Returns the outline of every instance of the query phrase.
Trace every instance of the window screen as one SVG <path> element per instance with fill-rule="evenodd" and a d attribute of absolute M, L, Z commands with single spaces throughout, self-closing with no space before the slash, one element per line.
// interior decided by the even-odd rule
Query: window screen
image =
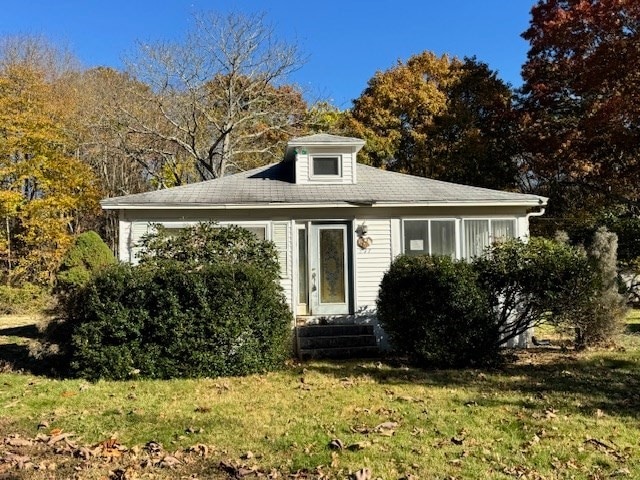
<path fill-rule="evenodd" d="M 313 157 L 313 175 L 330 175 L 337 176 L 340 174 L 339 169 L 339 157 Z"/>
<path fill-rule="evenodd" d="M 429 222 L 426 220 L 412 220 L 404 222 L 404 253 L 410 255 L 420 255 L 429 253 Z"/>

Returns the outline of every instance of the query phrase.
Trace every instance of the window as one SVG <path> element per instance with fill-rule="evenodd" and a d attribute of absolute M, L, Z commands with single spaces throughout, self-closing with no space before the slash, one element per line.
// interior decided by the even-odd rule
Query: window
<path fill-rule="evenodd" d="M 448 256 L 455 257 L 456 248 L 455 229 L 455 221 L 445 221 L 439 220 L 437 221 L 431 220 L 431 254 L 434 255 Z"/>
<path fill-rule="evenodd" d="M 488 219 L 483 220 L 464 220 L 465 244 L 465 257 L 469 259 L 482 255 L 485 249 L 493 242 L 514 238 L 515 236 L 515 220 L 511 219 L 504 220 Z"/>
<path fill-rule="evenodd" d="M 410 255 L 419 255 L 426 254 L 448 256 L 455 257 L 456 247 L 455 220 L 406 220 L 403 222 L 404 230 L 404 253 Z"/>
<path fill-rule="evenodd" d="M 340 176 L 340 157 L 336 156 L 312 156 L 313 172 L 314 177 L 318 175 L 327 176 Z"/>
<path fill-rule="evenodd" d="M 247 230 L 255 235 L 258 239 L 259 240 L 265 240 L 266 236 L 266 228 L 263 226 L 248 226 L 238 225 L 241 227 Z"/>

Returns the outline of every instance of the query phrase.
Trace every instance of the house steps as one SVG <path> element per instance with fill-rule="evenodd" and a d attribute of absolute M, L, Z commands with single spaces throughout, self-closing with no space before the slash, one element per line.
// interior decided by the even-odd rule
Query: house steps
<path fill-rule="evenodd" d="M 379 352 L 373 326 L 369 325 L 308 325 L 296 327 L 296 343 L 298 355 L 301 360 L 329 358 L 334 359 L 363 358 L 378 357 Z"/>

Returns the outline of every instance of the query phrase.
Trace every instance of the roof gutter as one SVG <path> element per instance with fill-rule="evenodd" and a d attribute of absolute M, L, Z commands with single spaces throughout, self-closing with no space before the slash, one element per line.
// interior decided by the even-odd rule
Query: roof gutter
<path fill-rule="evenodd" d="M 474 201 L 459 201 L 445 202 L 447 201 L 398 203 L 390 202 L 348 202 L 316 203 L 286 203 L 282 202 L 274 203 L 239 204 L 110 204 L 106 202 L 102 203 L 102 208 L 106 210 L 134 209 L 139 210 L 163 210 L 167 209 L 182 210 L 235 210 L 258 209 L 292 209 L 308 208 L 312 209 L 325 208 L 345 208 L 362 207 L 385 208 L 436 207 L 541 207 L 541 212 L 532 212 L 527 215 L 534 216 L 543 215 L 546 204 L 539 200 L 537 204 L 532 201 L 484 201 L 480 202 Z"/>

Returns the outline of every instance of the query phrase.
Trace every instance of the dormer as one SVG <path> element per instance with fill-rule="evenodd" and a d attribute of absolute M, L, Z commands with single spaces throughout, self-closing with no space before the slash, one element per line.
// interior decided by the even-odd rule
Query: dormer
<path fill-rule="evenodd" d="M 291 139 L 288 144 L 285 159 L 295 163 L 295 184 L 356 184 L 356 156 L 365 143 L 362 139 L 332 135 L 323 133 Z"/>

